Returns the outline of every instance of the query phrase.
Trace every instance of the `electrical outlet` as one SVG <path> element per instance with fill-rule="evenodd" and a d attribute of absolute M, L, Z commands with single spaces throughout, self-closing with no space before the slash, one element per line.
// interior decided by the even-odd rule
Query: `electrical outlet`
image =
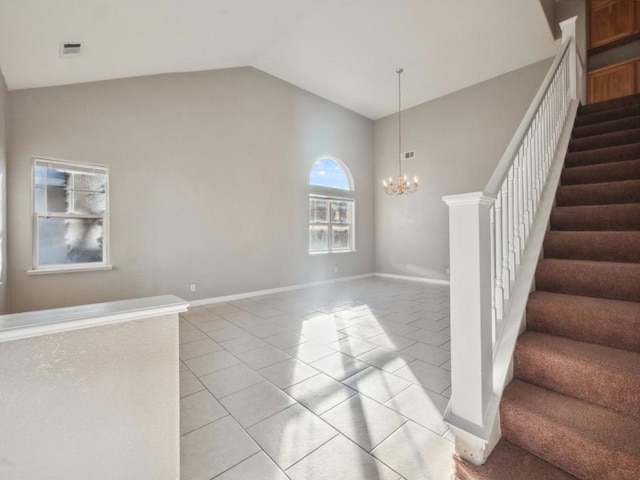
<path fill-rule="evenodd" d="M 446 274 L 449 275 L 450 274 L 450 270 L 448 267 L 446 270 Z"/>
<path fill-rule="evenodd" d="M 338 266 L 335 266 L 334 269 L 334 273 L 338 273 Z"/>
<path fill-rule="evenodd" d="M 191 284 L 190 287 L 190 291 L 192 292 L 196 292 L 197 288 L 197 285 L 195 284 Z"/>

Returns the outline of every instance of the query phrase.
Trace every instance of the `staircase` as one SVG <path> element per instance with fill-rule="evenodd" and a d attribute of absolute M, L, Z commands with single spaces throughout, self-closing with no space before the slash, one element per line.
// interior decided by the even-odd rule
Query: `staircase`
<path fill-rule="evenodd" d="M 535 290 L 529 297 L 526 314 L 527 330 L 519 337 L 514 354 L 514 378 L 504 392 L 500 406 L 502 438 L 485 464 L 477 468 L 456 456 L 456 475 L 461 480 L 576 480 L 640 480 L 640 95 L 636 95 L 580 107 L 574 128 L 543 249 L 545 257 L 539 261 L 535 277 Z"/>

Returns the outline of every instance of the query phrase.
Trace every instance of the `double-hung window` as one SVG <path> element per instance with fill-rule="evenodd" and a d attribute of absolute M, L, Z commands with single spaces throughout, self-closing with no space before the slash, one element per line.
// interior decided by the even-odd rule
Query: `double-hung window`
<path fill-rule="evenodd" d="M 315 162 L 310 175 L 310 184 L 312 188 L 309 198 L 309 253 L 320 253 L 345 252 L 355 251 L 355 234 L 354 230 L 355 222 L 355 202 L 351 197 L 353 190 L 353 181 L 347 167 L 339 160 L 332 158 L 322 158 Z"/>
<path fill-rule="evenodd" d="M 33 165 L 33 270 L 29 273 L 44 273 L 54 271 L 72 271 L 90 269 L 109 268 L 108 241 L 109 172 L 107 166 L 35 158 Z"/>

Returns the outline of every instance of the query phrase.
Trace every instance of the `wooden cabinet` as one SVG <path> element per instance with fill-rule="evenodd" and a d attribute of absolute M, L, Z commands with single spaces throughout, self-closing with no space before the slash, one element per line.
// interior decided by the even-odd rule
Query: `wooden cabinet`
<path fill-rule="evenodd" d="M 594 103 L 640 92 L 640 57 L 632 60 L 620 63 L 589 72 L 588 77 L 588 103 Z"/>
<path fill-rule="evenodd" d="M 636 0 L 591 0 L 589 3 L 589 48 L 592 49 L 631 37 L 640 32 L 640 1 Z"/>

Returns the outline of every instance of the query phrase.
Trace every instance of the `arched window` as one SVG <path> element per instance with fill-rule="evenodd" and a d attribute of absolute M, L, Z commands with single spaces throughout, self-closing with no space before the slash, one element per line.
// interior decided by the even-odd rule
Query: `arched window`
<path fill-rule="evenodd" d="M 347 167 L 339 159 L 323 157 L 316 161 L 312 167 L 309 179 L 311 190 L 309 201 L 309 253 L 320 253 L 346 252 L 355 250 L 354 239 L 354 220 L 355 208 L 353 196 L 353 179 Z"/>
<path fill-rule="evenodd" d="M 313 186 L 317 186 L 349 191 L 353 190 L 353 182 L 350 174 L 346 166 L 336 159 L 324 157 L 315 162 L 311 170 L 309 183 Z"/>

